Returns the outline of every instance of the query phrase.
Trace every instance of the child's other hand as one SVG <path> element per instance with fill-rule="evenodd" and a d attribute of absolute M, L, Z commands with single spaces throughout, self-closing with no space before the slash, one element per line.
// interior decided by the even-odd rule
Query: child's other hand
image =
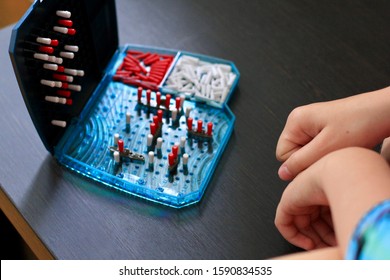
<path fill-rule="evenodd" d="M 386 160 L 390 165 L 390 137 L 385 139 L 384 140 L 382 144 L 381 151 L 382 152 L 380 152 L 382 156 L 386 159 Z"/>
<path fill-rule="evenodd" d="M 309 250 L 330 246 L 339 246 L 344 254 L 347 249 L 351 237 L 359 222 L 369 210 L 379 203 L 390 198 L 390 171 L 388 163 L 382 156 L 372 150 L 356 147 L 349 147 L 328 154 L 300 173 L 286 188 L 277 207 L 275 219 L 275 225 L 286 240 L 295 245 L 304 249 Z"/>
<path fill-rule="evenodd" d="M 345 147 L 356 146 L 368 148 L 373 148 L 389 135 L 390 127 L 389 123 L 390 115 L 390 93 L 388 88 L 374 92 L 371 92 L 329 102 L 316 103 L 296 108 L 290 113 L 283 131 L 280 136 L 276 150 L 276 158 L 283 163 L 278 172 L 280 178 L 284 180 L 290 180 L 326 154 Z"/>
<path fill-rule="evenodd" d="M 318 173 L 322 171 L 319 166 L 322 162 L 318 161 L 300 174 L 288 185 L 283 194 L 280 202 L 277 208 L 275 219 L 275 224 L 279 231 L 286 240 L 298 247 L 309 250 L 337 245 L 329 206 L 327 198 L 321 187 L 320 182 L 317 181 Z"/>

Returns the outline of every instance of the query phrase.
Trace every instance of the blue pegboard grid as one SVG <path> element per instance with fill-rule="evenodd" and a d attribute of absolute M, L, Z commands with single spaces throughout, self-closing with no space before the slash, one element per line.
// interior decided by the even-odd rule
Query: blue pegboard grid
<path fill-rule="evenodd" d="M 235 118 L 226 104 L 221 108 L 212 106 L 194 99 L 185 100 L 182 106 L 178 121 L 173 123 L 168 114 L 163 117 L 162 134 L 163 141 L 162 150 L 162 158 L 155 157 L 152 171 L 148 161 L 147 136 L 150 132 L 150 125 L 156 112 L 153 108 L 139 104 L 137 96 L 137 87 L 126 85 L 122 83 L 113 81 L 109 74 L 102 82 L 79 118 L 72 123 L 55 149 L 55 155 L 60 162 L 73 170 L 102 183 L 108 186 L 142 198 L 177 208 L 190 205 L 197 202 L 201 199 L 233 130 Z M 205 126 L 208 122 L 213 122 L 213 136 L 211 142 L 198 140 L 187 136 L 187 119 L 184 113 L 187 107 L 191 107 L 190 116 L 194 121 L 194 130 L 197 120 L 202 120 Z M 188 168 L 188 173 L 184 172 L 181 160 L 176 173 L 171 175 L 168 169 L 168 155 L 171 151 L 173 145 L 179 142 L 182 137 L 186 137 L 185 152 L 189 155 Z M 110 147 L 115 146 L 114 136 L 117 132 L 120 136 L 126 148 L 145 157 L 145 162 L 135 162 L 123 161 L 119 164 L 115 163 Z M 123 57 L 123 53 L 119 53 L 111 64 L 117 67 Z M 130 130 L 126 130 L 126 112 L 131 114 Z M 158 49 L 141 48 L 142 50 L 162 52 Z M 155 92 L 152 92 L 151 104 L 155 103 Z M 142 94 L 142 101 L 146 98 L 146 90 Z M 129 47 L 122 49 L 124 53 Z M 173 97 L 171 103 L 173 105 L 175 99 Z M 213 61 L 209 56 L 207 61 Z M 165 94 L 163 87 L 160 91 Z M 180 157 L 184 154 L 181 150 Z"/>

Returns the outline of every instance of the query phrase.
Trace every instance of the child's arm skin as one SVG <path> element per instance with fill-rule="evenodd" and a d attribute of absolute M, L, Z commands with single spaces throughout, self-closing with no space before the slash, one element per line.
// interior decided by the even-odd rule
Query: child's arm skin
<path fill-rule="evenodd" d="M 276 157 L 283 163 L 279 170 L 279 177 L 284 180 L 290 180 L 326 154 L 345 147 L 356 146 L 370 148 L 374 147 L 383 141 L 386 137 L 390 136 L 390 87 L 380 90 L 333 101 L 312 104 L 296 108 L 292 111 L 287 120 L 285 127 L 280 136 L 276 150 Z"/>
<path fill-rule="evenodd" d="M 386 138 L 383 142 L 382 144 L 381 151 L 381 155 L 386 159 L 389 164 L 390 162 L 390 138 Z"/>
<path fill-rule="evenodd" d="M 273 258 L 271 259 L 278 260 L 340 260 L 344 258 L 341 254 L 341 250 L 336 246 L 334 247 L 328 247 L 307 251 L 306 251 L 284 255 Z"/>
<path fill-rule="evenodd" d="M 353 147 L 336 151 L 327 155 L 299 174 L 286 188 L 276 211 L 275 223 L 280 232 L 288 241 L 297 246 L 307 250 L 317 249 L 327 247 L 335 247 L 327 250 L 314 251 L 320 260 L 321 252 L 330 256 L 344 256 L 350 239 L 359 221 L 373 206 L 386 199 L 390 199 L 390 167 L 382 156 L 368 149 Z M 305 254 L 301 257 L 309 258 L 309 255 Z"/>

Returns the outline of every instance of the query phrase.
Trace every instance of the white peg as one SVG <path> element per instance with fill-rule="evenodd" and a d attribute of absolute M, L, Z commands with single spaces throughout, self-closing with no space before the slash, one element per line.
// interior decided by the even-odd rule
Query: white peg
<path fill-rule="evenodd" d="M 153 139 L 153 135 L 152 134 L 148 134 L 147 139 L 147 145 L 149 148 L 152 144 Z"/>
<path fill-rule="evenodd" d="M 64 104 L 66 104 L 67 101 L 66 98 L 62 98 L 55 96 L 45 96 L 45 100 L 49 102 Z"/>
<path fill-rule="evenodd" d="M 37 59 L 47 61 L 49 61 L 49 55 L 40 53 L 34 53 L 34 58 Z"/>
<path fill-rule="evenodd" d="M 171 111 L 171 115 L 172 121 L 176 121 L 177 115 L 177 109 L 175 108 Z"/>
<path fill-rule="evenodd" d="M 191 107 L 186 107 L 185 110 L 185 114 L 186 118 L 188 118 L 192 109 Z"/>
<path fill-rule="evenodd" d="M 72 52 L 60 52 L 60 56 L 64 58 L 71 59 L 75 58 L 74 57 L 74 53 Z"/>
<path fill-rule="evenodd" d="M 185 146 L 186 141 L 186 137 L 184 136 L 183 135 L 180 139 L 180 147 L 182 150 Z"/>
<path fill-rule="evenodd" d="M 65 45 L 64 48 L 66 51 L 74 52 L 78 52 L 79 51 L 79 47 L 75 45 Z"/>
<path fill-rule="evenodd" d="M 118 151 L 114 151 L 113 156 L 114 154 L 114 160 L 116 163 L 120 163 L 120 153 Z"/>
<path fill-rule="evenodd" d="M 65 68 L 64 71 L 65 74 L 68 74 L 73 76 L 77 76 L 78 74 L 77 70 L 75 69 L 73 69 Z"/>
<path fill-rule="evenodd" d="M 43 68 L 46 69 L 54 71 L 57 71 L 58 70 L 58 66 L 57 64 L 45 63 L 44 65 L 43 63 Z"/>
<path fill-rule="evenodd" d="M 65 121 L 57 120 L 52 120 L 51 123 L 53 125 L 65 128 L 67 124 L 66 123 Z"/>
<path fill-rule="evenodd" d="M 68 32 L 68 28 L 65 27 L 55 26 L 53 28 L 54 31 L 64 34 L 67 34 Z"/>
<path fill-rule="evenodd" d="M 157 137 L 157 142 L 156 147 L 157 149 L 161 149 L 162 147 L 163 140 L 160 136 L 158 139 Z"/>
<path fill-rule="evenodd" d="M 72 90 L 80 92 L 82 88 L 81 87 L 80 85 L 69 84 L 68 87 L 69 90 Z"/>
<path fill-rule="evenodd" d="M 115 133 L 114 136 L 114 145 L 117 146 L 118 145 L 118 141 L 120 137 L 121 136 L 117 133 Z"/>
<path fill-rule="evenodd" d="M 185 96 L 186 95 L 182 94 L 180 96 L 180 108 L 182 108 L 185 100 Z"/>
<path fill-rule="evenodd" d="M 151 150 L 148 154 L 149 159 L 149 163 L 153 163 L 154 161 L 154 152 L 152 151 Z"/>
<path fill-rule="evenodd" d="M 50 45 L 51 43 L 51 39 L 49 38 L 37 37 L 36 42 L 42 44 Z"/>
<path fill-rule="evenodd" d="M 48 86 L 53 88 L 56 87 L 60 88 L 62 87 L 62 83 L 61 82 L 53 81 L 49 80 L 41 79 L 40 83 L 43 85 Z"/>
<path fill-rule="evenodd" d="M 189 155 L 187 153 L 183 154 L 182 160 L 183 158 L 183 164 L 186 165 L 188 164 Z"/>
<path fill-rule="evenodd" d="M 70 18 L 71 16 L 71 12 L 63 10 L 57 10 L 56 13 L 57 16 L 65 18 Z"/>

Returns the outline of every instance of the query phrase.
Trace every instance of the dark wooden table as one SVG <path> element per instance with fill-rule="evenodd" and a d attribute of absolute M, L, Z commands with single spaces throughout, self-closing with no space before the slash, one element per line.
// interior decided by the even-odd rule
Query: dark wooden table
<path fill-rule="evenodd" d="M 39 258 L 76 259 L 262 259 L 297 251 L 280 236 L 273 223 L 275 210 L 286 183 L 279 180 L 277 173 L 279 165 L 274 156 L 276 143 L 288 115 L 294 107 L 308 103 L 339 98 L 388 86 L 390 78 L 390 41 L 388 36 L 390 27 L 390 1 L 365 0 L 269 1 L 208 0 L 190 1 L 174 0 L 124 1 L 117 0 L 120 42 L 168 48 L 206 54 L 234 61 L 241 73 L 240 84 L 229 105 L 237 118 L 234 132 L 202 201 L 193 207 L 177 210 L 113 192 L 80 177 L 60 166 L 44 148 L 33 126 L 21 97 L 7 52 L 11 28 L 0 30 L 0 134 L 0 198 L 1 208 Z"/>

